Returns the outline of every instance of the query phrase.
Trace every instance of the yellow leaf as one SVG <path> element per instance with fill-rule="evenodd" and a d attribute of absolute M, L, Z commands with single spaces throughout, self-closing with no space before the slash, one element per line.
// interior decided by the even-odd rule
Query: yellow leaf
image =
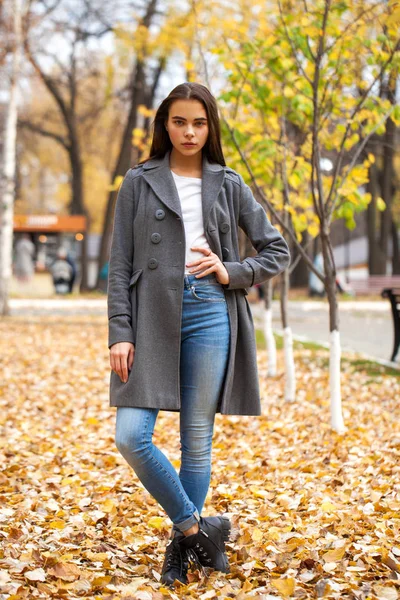
<path fill-rule="evenodd" d="M 154 528 L 158 530 L 160 530 L 163 528 L 164 522 L 164 518 L 162 517 L 152 517 L 147 523 L 149 526 Z"/>
<path fill-rule="evenodd" d="M 101 576 L 94 578 L 92 582 L 91 581 L 92 587 L 100 587 L 100 588 L 104 587 L 109 583 L 111 582 L 112 578 L 112 576 Z"/>
<path fill-rule="evenodd" d="M 326 500 L 321 504 L 321 508 L 323 512 L 333 512 L 336 510 L 336 506 L 328 500 Z"/>
<path fill-rule="evenodd" d="M 380 211 L 384 211 L 386 208 L 386 204 L 382 198 L 380 197 L 379 196 L 376 200 L 376 205 L 378 210 Z"/>
<path fill-rule="evenodd" d="M 338 561 L 342 559 L 346 551 L 346 549 L 343 545 L 342 547 L 336 548 L 325 553 L 322 557 L 323 558 L 325 562 L 333 562 Z"/>
<path fill-rule="evenodd" d="M 287 85 L 287 86 L 284 87 L 283 94 L 285 98 L 292 98 L 295 94 L 295 92 L 293 88 Z"/>
<path fill-rule="evenodd" d="M 123 176 L 117 176 L 114 181 L 108 188 L 109 191 L 117 191 L 119 188 L 123 180 Z"/>
<path fill-rule="evenodd" d="M 272 585 L 277 589 L 279 593 L 286 597 L 293 595 L 295 588 L 295 580 L 291 577 L 283 578 L 270 581 Z"/>
<path fill-rule="evenodd" d="M 106 513 L 111 513 L 115 508 L 115 504 L 113 500 L 111 499 L 107 499 L 102 506 L 102 510 Z"/>
<path fill-rule="evenodd" d="M 314 238 L 315 237 L 319 234 L 319 228 L 317 224 L 313 223 L 311 223 L 310 225 L 309 223 L 308 229 L 307 229 L 310 236 Z"/>
<path fill-rule="evenodd" d="M 252 537 L 253 541 L 257 542 L 261 541 L 263 537 L 263 531 L 257 528 L 254 528 L 252 532 Z"/>
<path fill-rule="evenodd" d="M 63 529 L 65 528 L 66 524 L 64 521 L 60 520 L 52 520 L 48 525 L 49 528 L 59 529 Z"/>
<path fill-rule="evenodd" d="M 144 130 L 140 128 L 134 128 L 132 134 L 134 137 L 141 138 L 144 136 Z"/>

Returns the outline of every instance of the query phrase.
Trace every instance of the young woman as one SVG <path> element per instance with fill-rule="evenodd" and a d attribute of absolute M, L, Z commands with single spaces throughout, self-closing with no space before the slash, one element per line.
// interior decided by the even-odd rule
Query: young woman
<path fill-rule="evenodd" d="M 176 87 L 163 101 L 156 112 L 150 157 L 128 171 L 121 186 L 116 203 L 108 280 L 108 301 L 110 364 L 110 406 L 116 407 L 116 446 L 150 494 L 159 502 L 174 525 L 162 568 L 162 583 L 171 584 L 177 579 L 186 584 L 189 564 L 230 572 L 224 545 L 230 534 L 230 520 L 225 516 L 202 517 L 201 513 L 210 483 L 212 440 L 215 414 L 261 415 L 254 329 L 246 288 L 275 276 L 289 266 L 290 256 L 286 241 L 272 225 L 240 175 L 226 166 L 221 146 L 218 112 L 215 99 L 204 85 L 186 82 Z M 179 411 L 180 418 L 181 464 L 179 475 L 163 452 L 151 442 L 159 410 Z M 243 229 L 257 252 L 256 256 L 239 260 L 238 225 Z"/>

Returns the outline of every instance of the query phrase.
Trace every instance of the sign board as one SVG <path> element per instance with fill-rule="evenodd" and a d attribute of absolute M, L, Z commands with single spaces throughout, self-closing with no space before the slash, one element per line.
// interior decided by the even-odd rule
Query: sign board
<path fill-rule="evenodd" d="M 83 215 L 68 215 L 40 214 L 19 215 L 15 213 L 14 217 L 13 228 L 14 232 L 82 232 L 86 231 L 86 217 Z"/>

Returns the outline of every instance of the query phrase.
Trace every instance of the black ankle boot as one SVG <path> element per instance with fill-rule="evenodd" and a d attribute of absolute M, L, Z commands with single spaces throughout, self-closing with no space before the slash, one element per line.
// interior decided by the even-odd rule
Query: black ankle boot
<path fill-rule="evenodd" d="M 177 579 L 184 584 L 188 583 L 187 575 L 189 564 L 188 556 L 186 549 L 180 546 L 179 541 L 180 539 L 185 537 L 183 533 L 176 533 L 174 537 L 167 544 L 165 557 L 162 569 L 162 573 L 161 582 L 170 586 Z"/>
<path fill-rule="evenodd" d="M 195 534 L 189 536 L 179 537 L 178 542 L 183 550 L 187 550 L 188 554 L 188 559 L 199 567 L 210 567 L 216 570 L 226 573 L 230 572 L 229 562 L 225 550 L 225 541 L 229 540 L 231 528 L 231 524 L 228 518 L 219 516 L 215 517 L 200 517 L 199 526 L 199 531 Z"/>

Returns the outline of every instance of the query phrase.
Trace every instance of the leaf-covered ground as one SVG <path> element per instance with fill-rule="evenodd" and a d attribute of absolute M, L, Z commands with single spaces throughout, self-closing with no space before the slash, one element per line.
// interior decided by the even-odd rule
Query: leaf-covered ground
<path fill-rule="evenodd" d="M 237 531 L 227 546 L 232 571 L 228 574 L 211 571 L 207 578 L 198 571 L 189 572 L 190 584 L 170 590 L 159 583 L 164 552 L 172 524 L 160 506 L 153 500 L 119 453 L 114 444 L 115 409 L 108 406 L 109 367 L 105 318 L 52 316 L 36 318 L 8 317 L 0 321 L 1 401 L 0 546 L 0 599 L 95 598 L 109 599 L 216 598 L 318 598 L 392 599 L 400 597 L 400 378 L 394 373 L 343 360 L 343 406 L 347 432 L 342 436 L 329 430 L 327 351 L 297 347 L 298 400 L 292 404 L 283 403 L 282 351 L 278 378 L 266 379 L 266 352 L 260 348 L 259 365 L 264 414 L 260 417 L 216 415 L 213 449 L 213 476 L 203 515 L 229 514 Z M 160 411 L 153 438 L 179 470 L 179 414 Z"/>

